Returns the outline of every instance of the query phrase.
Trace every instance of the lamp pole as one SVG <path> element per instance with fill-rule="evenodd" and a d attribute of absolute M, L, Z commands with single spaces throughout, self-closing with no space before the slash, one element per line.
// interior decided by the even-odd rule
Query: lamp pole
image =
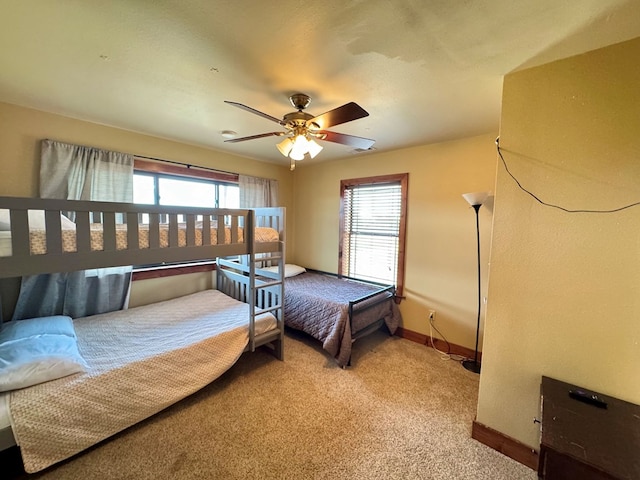
<path fill-rule="evenodd" d="M 481 311 L 481 273 L 480 250 L 479 216 L 480 208 L 488 196 L 488 192 L 479 192 L 477 193 L 471 193 L 463 194 L 463 198 L 471 205 L 475 212 L 476 222 L 476 234 L 477 256 L 477 268 L 478 298 L 477 321 L 476 329 L 475 351 L 473 360 L 467 359 L 462 362 L 463 367 L 468 370 L 479 374 L 481 370 L 481 365 L 478 361 L 478 351 L 479 335 Z"/>
<path fill-rule="evenodd" d="M 482 204 L 472 205 L 472 206 L 475 211 L 476 221 L 477 258 L 478 284 L 478 300 L 477 321 L 475 345 L 475 352 L 473 360 L 464 360 L 462 364 L 464 368 L 475 373 L 480 373 L 481 365 L 478 361 L 478 353 L 479 333 L 480 323 L 481 301 L 481 275 L 480 252 L 479 220 L 479 210 Z"/>

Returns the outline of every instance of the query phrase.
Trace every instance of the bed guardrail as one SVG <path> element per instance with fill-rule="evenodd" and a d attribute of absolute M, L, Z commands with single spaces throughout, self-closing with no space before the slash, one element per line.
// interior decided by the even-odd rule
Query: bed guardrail
<path fill-rule="evenodd" d="M 254 250 L 271 252 L 277 248 L 280 241 L 266 242 L 258 248 L 254 246 L 255 213 L 249 209 L 215 209 L 148 205 L 121 203 L 30 198 L 0 197 L 0 277 L 7 277 L 88 269 L 114 266 L 180 262 L 215 258 L 219 256 L 245 255 Z"/>
<path fill-rule="evenodd" d="M 395 285 L 388 285 L 377 282 L 363 280 L 356 278 L 313 269 L 307 269 L 309 271 L 333 277 L 362 283 L 379 287 L 379 289 L 369 294 L 350 301 L 348 305 L 348 316 L 350 328 L 352 333 L 353 341 L 377 329 L 384 323 L 383 319 L 361 330 L 355 331 L 353 322 L 354 314 L 368 310 L 391 299 L 395 302 L 396 290 Z"/>

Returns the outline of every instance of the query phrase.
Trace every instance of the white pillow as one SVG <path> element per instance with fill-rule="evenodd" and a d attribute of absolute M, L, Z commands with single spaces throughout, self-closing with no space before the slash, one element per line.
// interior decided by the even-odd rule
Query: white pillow
<path fill-rule="evenodd" d="M 36 230 L 45 230 L 45 212 L 42 210 L 28 210 L 28 216 L 29 228 Z M 0 209 L 0 231 L 10 231 L 10 211 L 7 209 Z M 75 223 L 61 213 L 61 229 L 76 229 Z"/>
<path fill-rule="evenodd" d="M 74 325 L 71 317 L 59 315 L 57 316 L 41 317 L 29 319 L 11 321 L 3 324 L 0 333 L 0 344 L 5 342 L 22 338 L 26 338 L 34 335 L 49 334 L 66 335 L 76 339 Z"/>
<path fill-rule="evenodd" d="M 78 351 L 76 339 L 65 335 L 36 335 L 6 342 L 0 345 L 0 392 L 23 388 L 85 371 L 88 367 Z"/>
<path fill-rule="evenodd" d="M 285 268 L 284 273 L 285 278 L 292 277 L 300 274 L 306 272 L 306 268 L 293 264 L 285 264 Z M 267 267 L 262 269 L 268 271 L 276 273 L 278 272 L 278 268 L 276 265 L 271 267 Z"/>

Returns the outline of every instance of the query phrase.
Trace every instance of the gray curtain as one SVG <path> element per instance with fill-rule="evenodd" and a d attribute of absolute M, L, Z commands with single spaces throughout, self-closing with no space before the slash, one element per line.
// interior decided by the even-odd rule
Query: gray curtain
<path fill-rule="evenodd" d="M 43 140 L 41 147 L 40 194 L 41 198 L 56 198 L 78 200 L 133 202 L 133 155 L 47 140 Z M 63 273 L 47 274 L 23 277 L 19 296 L 13 318 L 18 319 L 61 314 L 76 318 L 126 308 L 128 304 L 132 266 Z"/>
<path fill-rule="evenodd" d="M 248 208 L 271 207 L 278 206 L 278 181 L 276 180 L 254 177 L 243 175 L 239 175 L 238 180 L 239 184 L 240 202 L 240 208 Z"/>
<path fill-rule="evenodd" d="M 239 197 L 240 208 L 249 208 L 272 207 L 278 206 L 278 181 L 276 180 L 244 175 L 238 175 L 239 191 Z M 271 254 L 256 254 L 255 259 L 261 259 L 268 258 Z M 257 219 L 256 226 L 263 226 L 261 220 Z M 245 263 L 248 259 L 242 256 L 241 262 Z M 271 265 L 267 263 L 261 266 L 266 266 Z"/>

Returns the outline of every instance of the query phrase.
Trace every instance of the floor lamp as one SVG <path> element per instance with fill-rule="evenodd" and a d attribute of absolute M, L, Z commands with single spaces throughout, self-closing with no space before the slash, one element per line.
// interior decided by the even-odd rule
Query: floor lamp
<path fill-rule="evenodd" d="M 477 261 L 478 283 L 478 300 L 477 323 L 475 347 L 475 354 L 473 360 L 464 360 L 462 364 L 464 368 L 475 373 L 480 373 L 481 365 L 478 361 L 478 347 L 480 323 L 481 305 L 481 274 L 480 251 L 479 217 L 479 209 L 486 200 L 488 196 L 488 192 L 477 192 L 475 193 L 467 193 L 462 195 L 463 197 L 470 205 L 474 209 L 476 218 Z"/>

